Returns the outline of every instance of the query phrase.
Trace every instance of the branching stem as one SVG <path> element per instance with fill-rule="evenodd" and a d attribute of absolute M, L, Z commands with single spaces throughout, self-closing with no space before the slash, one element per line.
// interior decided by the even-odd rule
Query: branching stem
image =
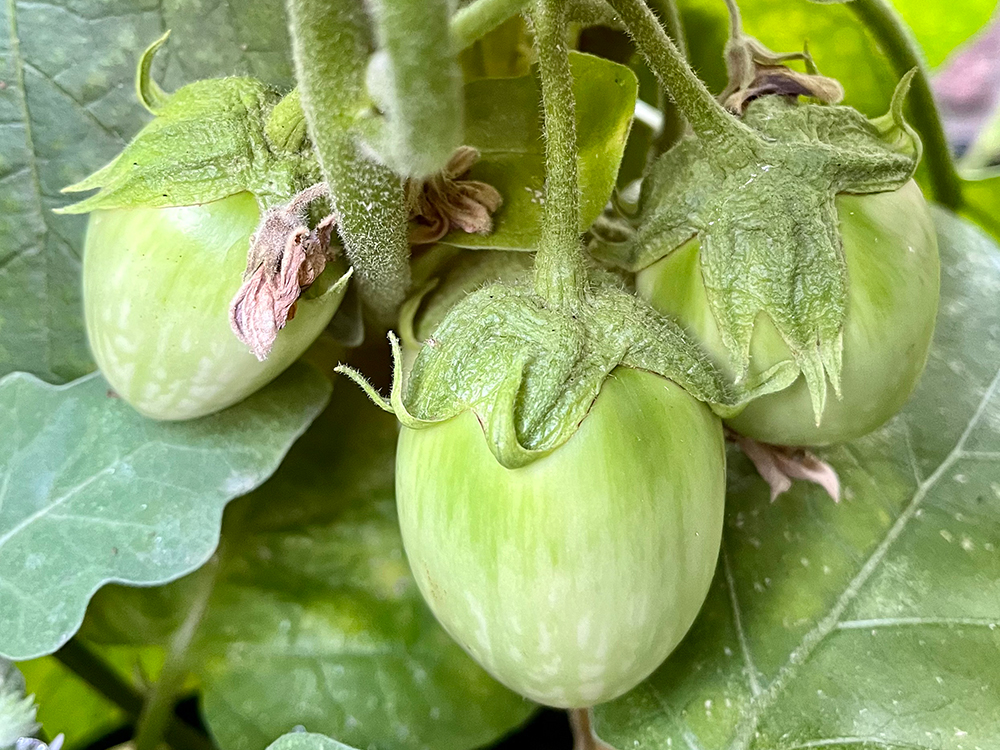
<path fill-rule="evenodd" d="M 918 71 L 911 84 L 909 116 L 923 141 L 925 162 L 928 168 L 934 198 L 944 205 L 954 209 L 962 205 L 961 182 L 950 153 L 940 116 L 933 97 L 922 54 L 910 31 L 888 0 L 855 0 L 847 5 L 873 36 L 890 60 L 896 74 L 901 77 L 915 66 Z"/>
<path fill-rule="evenodd" d="M 140 715 L 146 698 L 144 694 L 126 681 L 102 659 L 76 638 L 72 638 L 53 656 L 68 669 L 118 707 L 131 719 L 135 719 Z M 168 744 L 177 750 L 214 750 L 214 744 L 202 733 L 172 715 L 164 733 Z"/>
<path fill-rule="evenodd" d="M 725 142 L 731 147 L 743 142 L 749 144 L 756 140 L 754 133 L 726 111 L 716 100 L 690 67 L 677 47 L 670 39 L 652 11 L 643 0 L 607 0 L 621 18 L 626 28 L 662 85 L 668 92 L 698 136 L 708 141 Z"/>
<path fill-rule="evenodd" d="M 215 584 L 219 567 L 219 558 L 216 554 L 198 573 L 200 579 L 190 608 L 184 620 L 172 636 L 163 666 L 157 681 L 146 700 L 139 718 L 133 743 L 135 750 L 156 750 L 174 715 L 174 705 L 188 673 L 189 651 L 208 606 Z"/>
<path fill-rule="evenodd" d="M 531 17 L 540 73 L 544 119 L 546 174 L 546 186 L 541 239 L 535 261 L 534 284 L 537 293 L 555 307 L 581 300 L 585 288 L 586 276 L 579 231 L 580 211 L 574 93 L 566 39 L 564 4 L 561 0 L 539 0 Z"/>

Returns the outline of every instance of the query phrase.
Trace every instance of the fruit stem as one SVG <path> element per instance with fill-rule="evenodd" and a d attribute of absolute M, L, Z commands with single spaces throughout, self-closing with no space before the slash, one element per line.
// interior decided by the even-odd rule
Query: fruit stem
<path fill-rule="evenodd" d="M 113 668 L 75 637 L 69 640 L 54 656 L 62 665 L 97 691 L 108 700 L 116 705 L 131 719 L 138 717 L 141 712 L 145 697 L 143 693 L 127 682 Z M 179 750 L 214 750 L 214 745 L 206 736 L 177 717 L 172 717 L 165 731 L 165 739 L 170 746 Z"/>
<path fill-rule="evenodd" d="M 924 142 L 924 156 L 934 197 L 941 204 L 957 210 L 962 204 L 961 181 L 955 167 L 930 86 L 922 51 L 906 25 L 888 0 L 855 0 L 847 5 L 872 35 L 889 59 L 897 75 L 901 77 L 914 68 L 918 68 L 910 92 L 909 116 Z"/>
<path fill-rule="evenodd" d="M 286 0 L 290 35 L 303 110 L 313 144 L 339 220 L 337 228 L 358 283 L 358 289 L 367 309 L 378 323 L 390 324 L 409 287 L 407 217 L 402 182 L 390 170 L 365 156 L 356 140 L 357 117 L 369 104 L 364 80 L 372 42 L 365 8 L 361 0 Z"/>
<path fill-rule="evenodd" d="M 172 636 L 163 666 L 156 683 L 148 695 L 138 720 L 133 743 L 134 750 L 156 750 L 174 714 L 174 704 L 188 673 L 189 651 L 207 609 L 215 584 L 219 568 L 219 557 L 217 553 L 198 573 L 201 578 L 189 610 L 184 620 Z"/>
<path fill-rule="evenodd" d="M 663 116 L 663 124 L 660 132 L 656 137 L 652 145 L 651 156 L 658 156 L 675 144 L 683 134 L 685 124 L 683 116 L 665 88 L 661 84 L 658 88 L 658 106 Z M 672 0 L 651 0 L 650 4 L 662 22 L 668 35 L 684 58 L 688 59 L 688 51 L 685 33 L 676 2 Z"/>
<path fill-rule="evenodd" d="M 724 143 L 730 146 L 753 143 L 758 139 L 753 132 L 726 111 L 696 75 L 674 43 L 668 36 L 652 11 L 642 0 L 608 0 L 659 80 L 690 124 L 697 135 L 705 140 Z"/>
<path fill-rule="evenodd" d="M 463 136 L 463 103 L 462 76 L 456 55 L 452 49 L 449 26 L 451 0 L 366 0 L 378 44 L 378 59 L 389 61 L 387 67 L 376 66 L 369 70 L 369 90 L 373 95 L 377 88 L 385 87 L 386 99 L 381 102 L 388 116 L 383 120 L 385 140 L 381 155 L 394 170 L 406 177 L 426 178 L 444 169 Z"/>
<path fill-rule="evenodd" d="M 582 299 L 586 282 L 586 272 L 580 239 L 580 214 L 574 91 L 568 53 L 564 3 L 560 0 L 539 0 L 531 16 L 540 75 L 544 120 L 546 183 L 541 236 L 534 266 L 534 285 L 536 293 L 553 306 L 562 306 Z"/>
<path fill-rule="evenodd" d="M 530 0 L 478 0 L 457 11 L 452 17 L 450 23 L 450 34 L 452 41 L 452 51 L 457 53 L 465 49 L 510 18 L 517 14 L 528 4 Z"/>

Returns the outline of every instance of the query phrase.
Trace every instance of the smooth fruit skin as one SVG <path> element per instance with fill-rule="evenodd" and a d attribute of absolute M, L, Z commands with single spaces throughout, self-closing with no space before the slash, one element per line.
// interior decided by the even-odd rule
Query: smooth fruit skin
<path fill-rule="evenodd" d="M 746 436 L 771 444 L 819 446 L 849 441 L 873 431 L 898 412 L 915 388 L 929 353 L 939 301 L 940 267 L 936 236 L 929 211 L 918 186 L 912 180 L 897 191 L 865 195 L 841 195 L 836 198 L 849 281 L 848 306 L 843 337 L 842 399 L 838 399 L 830 387 L 821 424 L 817 427 L 804 377 L 783 391 L 758 398 L 726 424 Z M 638 274 L 637 293 L 690 330 L 731 375 L 736 375 L 709 307 L 700 269 L 699 244 L 696 238 Z M 757 319 L 751 344 L 751 374 L 760 373 L 791 354 L 770 320 L 763 314 Z"/>
<path fill-rule="evenodd" d="M 250 193 L 241 193 L 207 204 L 174 208 L 136 208 L 95 211 L 90 217 L 84 251 L 83 278 L 86 327 L 92 353 L 113 390 L 145 416 L 165 420 L 190 419 L 220 410 L 247 397 L 285 370 L 323 330 L 338 307 L 343 293 L 310 298 L 308 293 L 298 301 L 296 317 L 281 331 L 267 360 L 261 363 L 231 331 L 228 318 L 229 304 L 242 282 L 250 237 L 260 219 L 257 202 Z M 331 266 L 309 291 L 315 290 L 340 275 Z"/>
<path fill-rule="evenodd" d="M 707 594 L 720 548 L 725 486 L 725 457 L 721 423 L 703 406 L 674 383 L 646 372 L 619 367 L 610 375 L 580 429 L 561 448 L 523 468 L 508 471 L 490 453 L 479 422 L 472 412 L 424 429 L 402 428 L 397 451 L 397 500 L 404 545 L 417 583 L 434 613 L 450 634 L 501 683 L 537 702 L 558 707 L 584 707 L 611 700 L 643 681 L 672 651 L 690 627 Z"/>

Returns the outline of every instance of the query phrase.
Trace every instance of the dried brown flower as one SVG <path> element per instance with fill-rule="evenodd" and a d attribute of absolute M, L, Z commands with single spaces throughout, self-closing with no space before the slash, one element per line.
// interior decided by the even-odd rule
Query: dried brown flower
<path fill-rule="evenodd" d="M 294 317 L 296 303 L 302 291 L 310 286 L 323 271 L 330 256 L 331 239 L 336 220 L 334 215 L 327 216 L 313 229 L 309 228 L 305 214 L 311 203 L 327 194 L 327 185 L 320 183 L 302 191 L 285 204 L 267 210 L 251 240 L 243 283 L 230 305 L 230 324 L 235 335 L 246 344 L 261 362 L 266 359 L 280 330 Z"/>
<path fill-rule="evenodd" d="M 482 182 L 467 179 L 468 173 L 480 156 L 477 150 L 466 145 L 457 149 L 442 172 L 426 180 L 411 180 L 406 185 L 406 197 L 411 221 L 410 244 L 426 244 L 436 242 L 454 227 L 469 233 L 488 234 L 493 228 L 492 214 L 498 210 L 502 203 L 502 196 L 494 187 Z"/>

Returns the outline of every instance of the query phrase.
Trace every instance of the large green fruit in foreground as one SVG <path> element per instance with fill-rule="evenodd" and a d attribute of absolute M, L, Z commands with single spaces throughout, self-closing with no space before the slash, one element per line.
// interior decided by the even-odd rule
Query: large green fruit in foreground
<path fill-rule="evenodd" d="M 613 699 L 641 682 L 665 659 L 689 629 L 709 589 L 721 541 L 725 482 L 725 456 L 721 424 L 707 408 L 670 381 L 646 372 L 619 367 L 610 375 L 580 429 L 560 448 L 523 468 L 508 470 L 495 461 L 473 412 L 424 429 L 402 428 L 397 453 L 397 499 L 404 544 L 416 581 L 434 613 L 452 636 L 499 681 L 537 702 L 560 707 L 583 707 Z"/>
<path fill-rule="evenodd" d="M 144 415 L 159 419 L 179 420 L 202 416 L 242 400 L 284 371 L 325 328 L 342 300 L 343 290 L 331 290 L 341 271 L 331 264 L 298 302 L 295 318 L 281 331 L 267 360 L 261 363 L 231 331 L 228 316 L 229 304 L 242 283 L 250 238 L 260 219 L 256 199 L 247 192 L 206 204 L 173 208 L 133 208 L 96 211 L 90 216 L 83 259 L 84 308 L 89 343 L 101 371 L 116 392 Z"/>
<path fill-rule="evenodd" d="M 848 275 L 848 306 L 843 336 L 842 399 L 838 399 L 830 389 L 821 422 L 817 427 L 804 376 L 784 391 L 759 398 L 728 423 L 735 430 L 759 441 L 787 445 L 825 445 L 848 441 L 874 430 L 898 412 L 915 388 L 929 352 L 939 300 L 940 268 L 936 236 L 928 208 L 917 185 L 911 181 L 897 191 L 865 195 L 841 195 L 836 198 Z M 701 273 L 698 239 L 693 239 L 637 275 L 638 293 L 692 332 L 731 376 L 736 375 L 709 306 Z M 756 322 L 750 349 L 750 372 L 756 375 L 792 355 L 770 320 L 762 314 Z"/>

